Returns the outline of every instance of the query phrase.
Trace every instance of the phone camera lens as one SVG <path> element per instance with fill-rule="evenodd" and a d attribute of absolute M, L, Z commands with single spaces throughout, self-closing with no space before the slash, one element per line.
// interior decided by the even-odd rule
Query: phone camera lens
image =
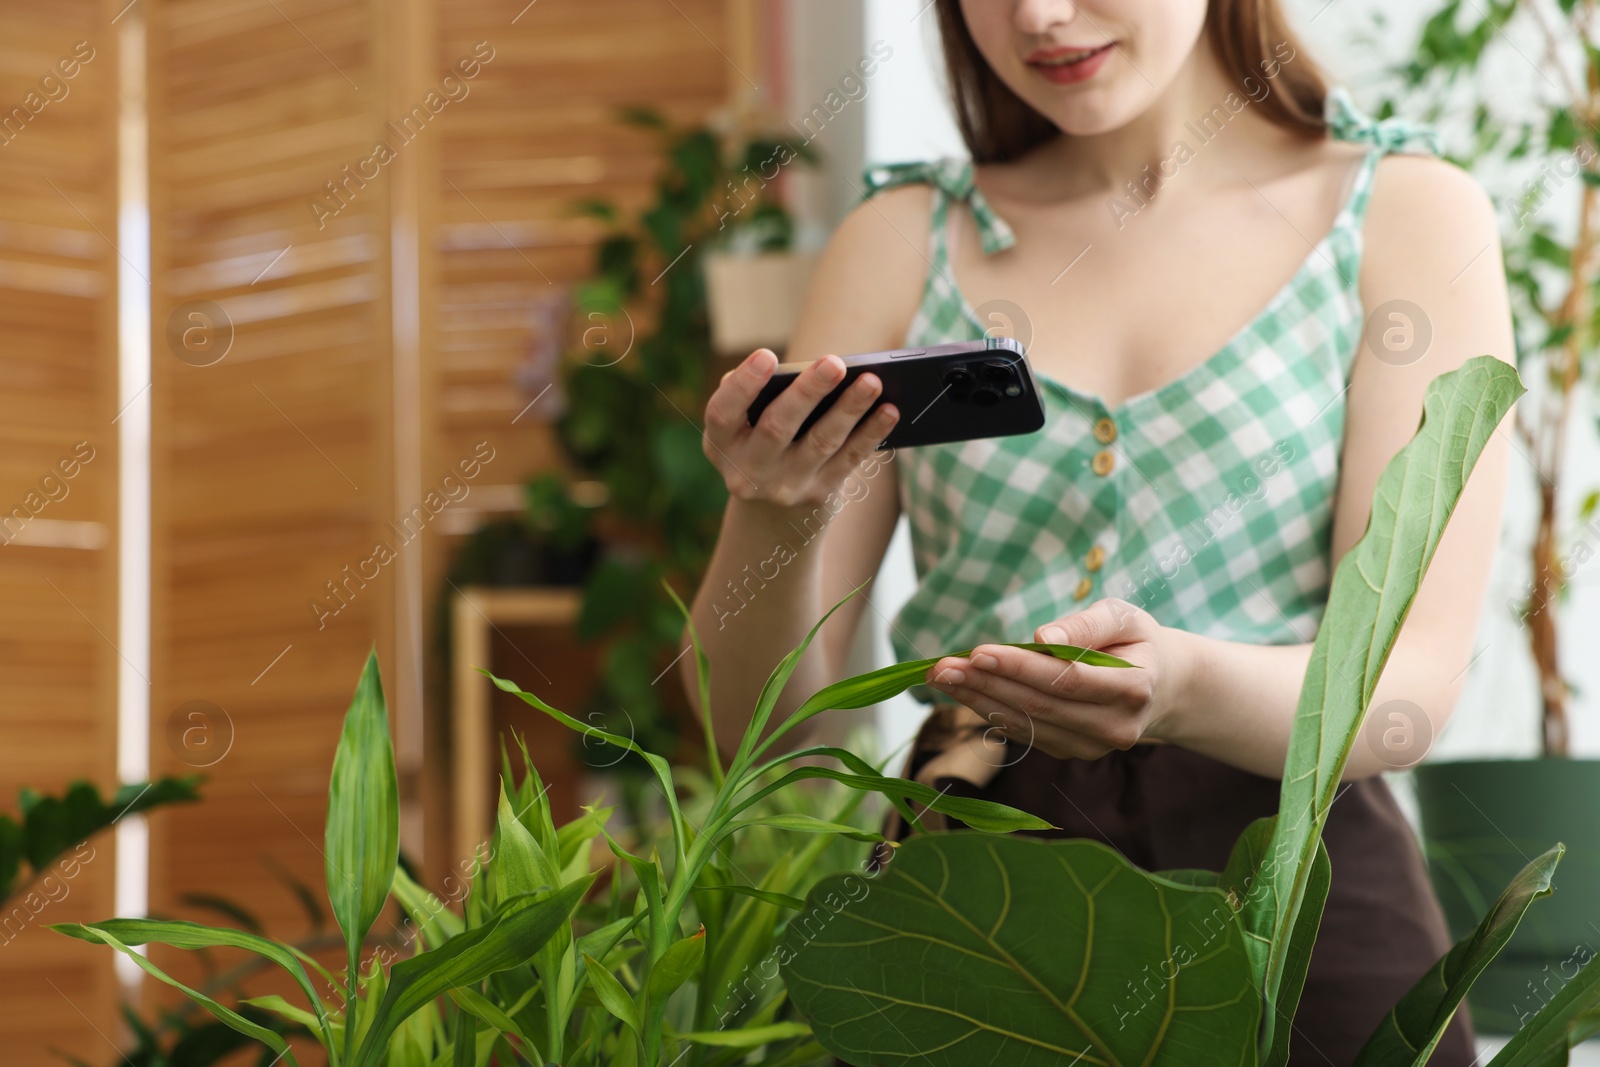
<path fill-rule="evenodd" d="M 945 386 L 953 398 L 958 399 L 964 398 L 971 389 L 974 381 L 973 375 L 968 371 L 959 367 L 946 371 L 943 380 Z"/>
<path fill-rule="evenodd" d="M 1000 385 L 1016 381 L 1016 370 L 1010 362 L 1002 360 L 992 360 L 986 362 L 982 369 L 982 376 L 984 381 Z"/>
<path fill-rule="evenodd" d="M 988 386 L 982 386 L 972 393 L 972 401 L 979 406 L 992 406 L 1000 401 L 1000 393 Z"/>

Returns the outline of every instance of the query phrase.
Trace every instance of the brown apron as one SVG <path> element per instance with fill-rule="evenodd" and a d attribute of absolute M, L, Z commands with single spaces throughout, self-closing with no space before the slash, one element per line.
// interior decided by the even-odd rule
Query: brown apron
<path fill-rule="evenodd" d="M 1037 815 L 1060 829 L 1036 832 L 1040 837 L 1093 839 L 1105 843 L 1144 870 L 1191 868 L 1221 870 L 1237 837 L 1252 820 L 1276 813 L 1281 783 L 1171 745 L 1143 744 L 1090 761 L 1057 758 L 1008 742 L 964 705 L 940 704 L 925 719 L 901 774 L 949 794 L 993 800 Z M 1294 1025 L 1289 1063 L 1294 1067 L 1347 1067 L 1392 1006 L 1451 947 L 1441 911 L 1432 891 L 1417 842 L 1385 782 L 1369 777 L 1342 786 L 1322 834 L 1332 865 L 1332 883 Z M 1456 1015 L 1429 1062 L 1431 1067 L 1470 1067 L 1477 1060 L 1465 1008 Z M 891 810 L 884 836 L 903 841 L 909 829 Z M 960 822 L 918 812 L 925 825 L 957 828 Z"/>

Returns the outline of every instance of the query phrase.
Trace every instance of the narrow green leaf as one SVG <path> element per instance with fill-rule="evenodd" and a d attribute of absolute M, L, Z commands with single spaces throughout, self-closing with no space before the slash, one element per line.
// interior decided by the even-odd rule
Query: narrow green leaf
<path fill-rule="evenodd" d="M 323 1004 L 294 950 L 290 947 L 256 934 L 231 929 L 206 926 L 184 920 L 114 919 L 86 925 L 63 924 L 50 927 L 58 932 L 81 940 L 111 944 L 115 947 L 159 944 L 189 951 L 221 947 L 237 948 L 257 955 L 277 965 L 290 975 L 312 1006 L 322 1038 L 327 1044 L 332 1042 L 330 1022 Z"/>
<path fill-rule="evenodd" d="M 583 722 L 547 704 L 535 695 L 523 691 L 515 683 L 501 679 L 480 668 L 496 687 L 515 696 L 571 729 L 625 749 L 639 756 L 650 766 L 662 789 L 674 828 L 674 841 L 680 864 L 684 858 L 683 851 L 689 836 L 679 807 L 670 766 L 667 760 L 653 753 L 647 752 L 632 740 Z"/>
<path fill-rule="evenodd" d="M 449 989 L 448 995 L 464 1012 L 501 1033 L 510 1035 L 525 1043 L 531 1048 L 534 1044 L 512 1018 L 496 1004 L 468 986 Z"/>
<path fill-rule="evenodd" d="M 707 752 L 707 759 L 714 788 L 720 789 L 724 778 L 724 771 L 714 732 L 710 698 L 710 663 L 697 633 L 691 613 L 671 585 L 664 580 L 663 584 L 672 600 L 684 618 L 686 630 L 695 655 L 699 700 L 700 720 Z"/>
<path fill-rule="evenodd" d="M 593 957 L 585 953 L 582 957 L 586 965 L 586 976 L 597 997 L 605 1009 L 631 1029 L 635 1034 L 639 1034 L 641 1029 L 638 1012 L 631 997 L 621 983 L 606 967 Z"/>
<path fill-rule="evenodd" d="M 370 1027 L 348 1067 L 374 1067 L 381 1062 L 390 1036 L 403 1021 L 421 1007 L 451 989 L 470 986 L 493 974 L 522 964 L 565 924 L 593 881 L 593 875 L 546 895 L 531 895 L 507 901 L 488 923 L 452 939 L 439 949 L 430 950 L 395 964 L 390 971 L 388 984 Z"/>
<path fill-rule="evenodd" d="M 787 894 L 766 890 L 740 883 L 730 883 L 719 885 L 700 887 L 705 891 L 714 891 L 727 892 L 741 895 L 786 909 L 798 910 L 804 907 L 804 901 L 800 898 Z"/>
<path fill-rule="evenodd" d="M 661 1004 L 686 981 L 699 967 L 704 955 L 706 935 L 705 927 L 701 926 L 695 934 L 677 941 L 651 966 L 646 982 L 645 994 L 650 1002 Z"/>
<path fill-rule="evenodd" d="M 509 801 L 503 783 L 499 793 L 497 822 L 493 837 L 493 860 L 489 867 L 488 880 L 494 902 L 505 900 L 543 888 L 555 888 L 559 883 L 559 875 L 530 833 L 519 820 Z"/>
<path fill-rule="evenodd" d="M 757 746 L 784 688 L 810 644 L 835 612 L 865 588 L 868 579 L 856 587 L 828 610 L 809 631 L 801 643 L 784 657 L 769 675 L 759 695 L 740 745 L 729 765 L 729 775 L 739 777 L 750 762 L 757 758 L 767 745 Z M 786 726 L 796 721 L 792 715 Z M 783 732 L 781 726 L 774 736 Z"/>
<path fill-rule="evenodd" d="M 834 834 L 863 842 L 878 842 L 884 840 L 883 835 L 844 824 L 827 821 L 808 815 L 795 813 L 763 816 L 739 821 L 732 824 L 729 829 L 733 831 L 750 826 L 765 826 L 797 832 Z"/>
<path fill-rule="evenodd" d="M 836 682 L 820 690 L 806 701 L 753 752 L 752 759 L 758 758 L 779 738 L 801 723 L 825 711 L 858 709 L 885 701 L 922 682 L 931 667 L 945 656 L 899 663 Z M 1006 642 L 1008 646 L 1051 655 L 1062 660 L 1087 666 L 1138 669 L 1137 665 L 1106 653 L 1070 645 L 1030 642 L 1014 643 Z M 974 649 L 970 648 L 945 654 L 956 657 L 968 657 Z"/>
<path fill-rule="evenodd" d="M 243 999 L 239 1003 L 267 1011 L 306 1028 L 316 1035 L 320 1022 L 317 1016 L 306 1010 L 290 1003 L 276 993 L 275 994 Z M 324 1049 L 331 1047 L 324 1041 Z"/>
<path fill-rule="evenodd" d="M 1565 849 L 1559 844 L 1529 863 L 1511 882 L 1471 935 L 1459 942 L 1428 971 L 1394 1007 L 1357 1056 L 1355 1067 L 1424 1067 L 1458 1007 L 1476 979 L 1506 945 L 1533 901 L 1552 893 L 1552 877 Z"/>
<path fill-rule="evenodd" d="M 762 794 L 782 787 L 794 781 L 815 778 L 832 779 L 856 789 L 877 792 L 889 797 L 913 802 L 961 821 L 973 829 L 993 833 L 1008 833 L 1020 830 L 1052 829 L 1051 824 L 1031 814 L 999 803 L 973 798 L 951 796 L 912 780 L 889 776 L 852 774 L 825 767 L 801 767 L 785 774 Z"/>
<path fill-rule="evenodd" d="M 476 1067 L 477 1025 L 476 1017 L 466 1011 L 457 1012 L 454 1032 L 452 1036 L 453 1052 L 450 1067 Z"/>
<path fill-rule="evenodd" d="M 431 948 L 437 948 L 451 938 L 464 932 L 465 924 L 462 918 L 454 913 L 434 894 L 425 889 L 408 876 L 402 867 L 397 867 L 392 888 L 395 898 L 422 935 L 424 944 Z"/>
<path fill-rule="evenodd" d="M 1378 479 L 1367 531 L 1339 563 L 1306 673 L 1289 744 L 1272 854 L 1282 859 L 1271 869 L 1272 892 L 1253 899 L 1244 912 L 1244 927 L 1270 943 L 1263 992 L 1270 1007 L 1264 1020 L 1261 1048 L 1268 1052 L 1279 1042 L 1277 1002 L 1289 965 L 1288 956 L 1326 818 L 1379 675 L 1474 463 L 1523 388 L 1512 367 L 1497 359 L 1482 355 L 1435 379 L 1425 392 L 1423 417 L 1415 437 L 1389 462 Z"/>
<path fill-rule="evenodd" d="M 327 890 L 332 909 L 346 942 L 348 966 L 353 974 L 363 942 L 387 901 L 398 859 L 399 808 L 396 770 L 376 652 L 368 657 L 342 729 L 330 781 L 325 850 Z"/>
<path fill-rule="evenodd" d="M 133 960 L 140 968 L 158 980 L 177 989 L 221 1022 L 240 1033 L 266 1045 L 280 1056 L 291 1067 L 298 1067 L 297 1059 L 285 1040 L 276 1032 L 251 1021 L 202 993 L 172 978 L 145 957 L 120 941 L 112 934 L 96 927 L 73 924 L 63 924 L 51 928 L 84 940 L 97 941 L 106 944 Z"/>
<path fill-rule="evenodd" d="M 807 1024 L 792 1022 L 783 1022 L 744 1029 L 675 1033 L 671 1037 L 697 1045 L 732 1048 L 756 1048 L 772 1043 L 811 1035 L 811 1029 Z"/>

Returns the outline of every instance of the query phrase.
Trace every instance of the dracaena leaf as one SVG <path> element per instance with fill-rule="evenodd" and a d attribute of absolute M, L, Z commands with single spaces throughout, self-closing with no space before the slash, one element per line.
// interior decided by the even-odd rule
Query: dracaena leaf
<path fill-rule="evenodd" d="M 678 1033 L 674 1037 L 692 1044 L 716 1047 L 735 1048 L 755 1048 L 781 1041 L 808 1036 L 811 1032 L 807 1024 L 791 1022 L 781 1022 L 768 1025 L 741 1029 Z"/>
<path fill-rule="evenodd" d="M 115 935 L 97 927 L 66 924 L 52 928 L 84 940 L 97 941 L 112 947 L 134 961 L 144 971 L 160 981 L 177 989 L 228 1027 L 266 1045 L 291 1067 L 299 1067 L 291 1048 L 280 1034 L 248 1019 L 204 994 L 171 977 L 141 954 L 119 940 Z"/>
<path fill-rule="evenodd" d="M 396 770 L 376 652 L 369 655 L 343 724 L 330 779 L 325 851 L 327 891 L 334 915 L 346 940 L 348 966 L 353 974 L 363 941 L 387 901 L 398 859 L 398 795 Z"/>
<path fill-rule="evenodd" d="M 472 986 L 490 975 L 525 963 L 565 924 L 593 881 L 592 875 L 547 894 L 532 894 L 505 902 L 488 923 L 453 938 L 437 949 L 429 950 L 395 964 L 390 971 L 387 986 L 349 1067 L 375 1067 L 383 1061 L 390 1036 L 407 1017 L 450 989 Z"/>
<path fill-rule="evenodd" d="M 633 1000 L 621 983 L 605 966 L 586 952 L 582 957 L 587 967 L 585 973 L 591 987 L 605 1009 L 626 1025 L 637 1035 L 640 1031 L 640 1022 L 638 1012 Z"/>
<path fill-rule="evenodd" d="M 1244 914 L 1245 928 L 1269 944 L 1262 990 L 1268 1004 L 1260 1046 L 1264 1065 L 1279 1067 L 1287 1050 L 1285 1017 L 1292 1017 L 1294 1004 L 1280 1002 L 1301 907 L 1312 873 L 1321 832 L 1377 681 L 1431 559 L 1478 456 L 1523 389 L 1514 370 L 1501 360 L 1482 355 L 1435 379 L 1425 391 L 1423 419 L 1415 436 L 1385 467 L 1378 480 L 1367 530 L 1338 565 L 1303 683 L 1289 744 L 1271 853 L 1279 860 L 1270 873 L 1271 891 L 1253 899 Z"/>
<path fill-rule="evenodd" d="M 83 940 L 128 947 L 158 944 L 186 950 L 198 950 L 227 947 L 245 950 L 272 962 L 289 974 L 310 1003 L 322 1040 L 331 1042 L 330 1022 L 325 1009 L 306 971 L 292 948 L 254 933 L 207 926 L 182 920 L 134 919 L 113 919 L 86 925 L 66 924 L 51 927 L 56 931 Z"/>
<path fill-rule="evenodd" d="M 699 967 L 704 956 L 706 935 L 705 927 L 701 926 L 696 933 L 673 943 L 652 966 L 646 982 L 646 995 L 653 1003 L 661 1003 L 686 982 Z"/>
<path fill-rule="evenodd" d="M 841 874 L 822 879 L 808 894 L 808 911 L 788 923 L 782 971 L 790 996 L 822 1045 L 850 1063 L 913 1062 L 942 1067 L 997 1063 L 1028 1067 L 1073 1063 L 1230 1067 L 1252 1062 L 1260 1008 L 1241 926 L 1227 896 L 1217 889 L 1179 885 L 1145 873 L 1099 842 L 995 836 L 961 831 L 912 837 L 876 879 Z"/>

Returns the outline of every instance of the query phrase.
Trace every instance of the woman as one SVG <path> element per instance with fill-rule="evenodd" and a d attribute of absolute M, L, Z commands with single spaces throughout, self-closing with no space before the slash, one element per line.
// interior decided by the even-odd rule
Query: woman
<path fill-rule="evenodd" d="M 1036 812 L 1070 835 L 1105 840 L 1144 868 L 1220 867 L 1243 826 L 1274 811 L 1299 686 L 1336 562 L 1364 531 L 1379 470 L 1417 429 L 1425 385 L 1472 355 L 1514 351 L 1492 206 L 1468 175 L 1426 154 L 1401 153 L 1414 131 L 1364 118 L 1326 84 L 1269 0 L 937 0 L 947 64 L 962 131 L 974 159 L 869 171 L 867 197 L 842 224 L 822 257 L 788 358 L 817 360 L 749 427 L 744 414 L 777 361 L 761 349 L 726 376 L 706 408 L 706 450 L 733 494 L 710 570 L 693 610 L 716 676 L 718 739 L 733 748 L 768 670 L 838 598 L 875 573 L 899 515 L 908 517 L 920 584 L 889 630 L 902 660 L 977 645 L 970 658 L 944 657 L 928 673 L 935 705 L 904 774 Z M 1466 669 L 1499 524 L 1509 438 L 1499 432 L 1482 455 L 1391 656 L 1325 831 L 1334 880 L 1294 1029 L 1292 1063 L 1347 1065 L 1384 1013 L 1449 945 L 1417 847 L 1379 773 L 1417 761 L 1448 719 Z M 836 355 L 983 337 L 983 307 L 1005 309 L 1042 384 L 1048 424 L 1037 434 L 873 455 L 902 412 L 873 404 L 882 385 L 867 374 L 803 438 L 790 443 L 804 417 L 844 374 Z M 786 688 L 782 710 L 844 674 L 844 655 L 868 602 L 855 597 L 832 618 Z M 1072 643 L 1116 653 L 1144 670 L 1088 668 L 985 642 L 1029 640 Z M 1474 1059 L 1465 1014 L 1458 1015 L 1432 1063 L 1464 1066 Z"/>

